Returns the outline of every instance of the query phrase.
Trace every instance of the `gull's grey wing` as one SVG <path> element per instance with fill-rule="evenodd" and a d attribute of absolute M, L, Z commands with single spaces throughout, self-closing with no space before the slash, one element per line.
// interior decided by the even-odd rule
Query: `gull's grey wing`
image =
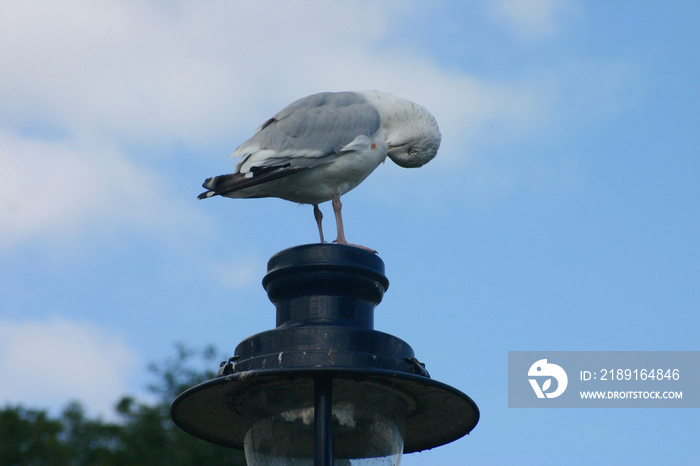
<path fill-rule="evenodd" d="M 323 162 L 324 157 L 338 155 L 343 147 L 349 144 L 359 136 L 373 137 L 380 125 L 380 118 L 378 112 L 362 95 L 352 92 L 315 94 L 295 101 L 263 124 L 250 139 L 237 148 L 232 157 L 242 157 L 235 170 L 239 173 L 249 173 L 253 167 L 267 167 L 283 165 L 294 167 L 311 167 Z"/>
<path fill-rule="evenodd" d="M 343 148 L 362 139 L 371 139 L 380 127 L 380 116 L 376 109 L 362 95 L 352 92 L 315 94 L 298 100 L 283 109 L 257 129 L 252 137 L 235 150 L 231 157 L 241 157 L 234 173 L 210 178 L 202 184 L 208 191 L 201 194 L 200 199 L 237 192 L 290 175 L 327 162 L 343 154 Z M 247 190 L 250 197 L 261 196 L 260 192 Z"/>

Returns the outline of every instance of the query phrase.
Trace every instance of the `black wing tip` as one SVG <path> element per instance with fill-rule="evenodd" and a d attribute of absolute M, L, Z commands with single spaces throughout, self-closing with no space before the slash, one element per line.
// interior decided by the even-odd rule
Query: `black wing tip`
<path fill-rule="evenodd" d="M 201 199 L 205 199 L 213 196 L 218 194 L 216 189 L 218 180 L 224 176 L 216 176 L 208 178 L 202 183 L 202 187 L 208 190 L 208 191 L 202 193 L 196 198 Z"/>
<path fill-rule="evenodd" d="M 213 196 L 217 194 L 216 192 L 212 191 L 209 191 L 202 193 L 199 195 L 198 195 L 197 199 L 206 199 Z"/>
<path fill-rule="evenodd" d="M 238 173 L 227 175 L 222 175 L 209 178 L 203 183 L 203 187 L 208 190 L 198 196 L 198 199 L 204 199 L 218 195 L 225 195 L 291 175 L 300 171 L 306 170 L 309 167 L 293 167 L 288 163 L 286 164 L 267 167 L 253 167 L 251 170 L 252 177 L 249 178 L 242 174 Z M 255 194 L 236 196 L 239 197 L 266 197 L 265 195 Z"/>
<path fill-rule="evenodd" d="M 212 190 L 215 185 L 217 180 L 220 176 L 214 176 L 216 177 L 211 177 L 206 179 L 202 184 L 202 185 L 205 189 Z"/>

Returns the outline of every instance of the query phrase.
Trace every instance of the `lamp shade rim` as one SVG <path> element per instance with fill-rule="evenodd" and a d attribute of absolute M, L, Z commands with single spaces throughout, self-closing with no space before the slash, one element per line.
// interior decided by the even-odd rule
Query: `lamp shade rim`
<path fill-rule="evenodd" d="M 245 434 L 254 423 L 263 417 L 267 409 L 299 409 L 299 400 L 303 398 L 312 403 L 313 378 L 323 375 L 332 377 L 335 385 L 334 393 L 358 393 L 358 401 L 369 390 L 381 390 L 406 400 L 408 406 L 404 439 L 404 454 L 433 448 L 454 441 L 471 432 L 478 422 L 480 415 L 477 405 L 465 394 L 453 387 L 425 376 L 396 371 L 364 368 L 360 370 L 346 367 L 314 367 L 308 368 L 281 368 L 246 371 L 215 378 L 186 390 L 175 399 L 170 408 L 172 419 L 180 428 L 199 438 L 228 447 L 243 449 Z M 283 403 L 273 408 L 250 394 L 271 392 L 290 393 L 288 406 Z M 294 391 L 299 391 L 301 398 L 292 396 Z"/>

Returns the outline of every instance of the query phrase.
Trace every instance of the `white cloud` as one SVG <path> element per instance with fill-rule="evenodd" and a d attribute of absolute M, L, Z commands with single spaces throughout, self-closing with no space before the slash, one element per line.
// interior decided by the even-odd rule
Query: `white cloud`
<path fill-rule="evenodd" d="M 111 334 L 92 324 L 73 322 L 63 319 L 55 318 L 47 321 L 0 321 L 0 403 L 21 403 L 26 406 L 59 409 L 72 400 L 79 400 L 88 408 L 90 413 L 108 416 L 113 410 L 114 403 L 123 395 L 130 393 L 127 381 L 138 363 L 138 358 L 121 337 Z"/>
<path fill-rule="evenodd" d="M 209 2 L 164 4 L 160 2 L 87 2 L 75 0 L 61 5 L 42 2 L 13 2 L 5 5 L 0 25 L 0 58 L 6 71 L 0 77 L 0 91 L 5 112 L 24 119 L 47 120 L 75 131 L 81 129 L 149 141 L 164 137 L 200 142 L 229 128 L 233 117 L 251 126 L 250 110 L 264 100 L 286 102 L 288 94 L 296 96 L 326 88 L 329 75 L 349 74 L 355 76 L 367 74 L 367 70 L 353 66 L 354 57 L 366 57 L 368 48 L 388 32 L 381 4 L 362 2 L 335 5 L 317 2 L 277 2 L 260 6 L 244 2 Z M 263 119 L 271 109 L 267 109 L 253 120 Z M 338 21 L 352 27 L 338 28 Z"/>
<path fill-rule="evenodd" d="M 212 2 L 164 4 L 153 2 L 86 2 L 75 0 L 71 3 L 11 2 L 0 22 L 0 51 L 0 59 L 11 72 L 0 74 L 0 106 L 13 122 L 36 121 L 59 126 L 74 134 L 85 133 L 136 141 L 178 140 L 193 144 L 205 144 L 213 138 L 220 138 L 233 128 L 243 131 L 242 137 L 289 101 L 311 93 L 327 90 L 380 89 L 420 101 L 441 92 L 446 83 L 452 93 L 444 102 L 455 102 L 454 94 L 464 97 L 459 113 L 462 125 L 476 124 L 496 113 L 522 109 L 521 102 L 493 104 L 491 86 L 468 75 L 446 72 L 430 59 L 410 51 L 392 49 L 390 37 L 404 33 L 402 16 L 413 7 L 395 3 L 358 1 L 333 4 L 322 2 L 276 2 L 260 5 L 244 2 Z"/>
<path fill-rule="evenodd" d="M 498 0 L 491 3 L 492 14 L 501 22 L 511 29 L 519 37 L 527 39 L 542 39 L 559 33 L 565 25 L 565 20 L 578 12 L 578 8 L 572 0 Z"/>
<path fill-rule="evenodd" d="M 61 141 L 34 141 L 0 131 L 0 164 L 3 168 L 0 172 L 0 215 L 3 220 L 3 227 L 0 231 L 0 248 L 7 248 L 19 243 L 39 238 L 48 243 L 73 235 L 106 234 L 125 228 L 139 229 L 143 231 L 158 231 L 160 238 L 167 238 L 172 227 L 201 222 L 197 214 L 178 204 L 178 200 L 168 200 L 165 181 L 155 173 L 130 161 L 121 153 L 106 147 Z"/>

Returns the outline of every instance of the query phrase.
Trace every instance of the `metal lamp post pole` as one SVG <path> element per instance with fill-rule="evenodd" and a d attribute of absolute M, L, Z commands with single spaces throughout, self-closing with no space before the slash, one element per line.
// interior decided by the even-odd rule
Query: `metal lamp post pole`
<path fill-rule="evenodd" d="M 314 379 L 314 400 L 315 404 L 314 417 L 315 450 L 314 463 L 315 466 L 332 466 L 333 462 L 332 447 L 332 377 L 320 376 Z"/>

